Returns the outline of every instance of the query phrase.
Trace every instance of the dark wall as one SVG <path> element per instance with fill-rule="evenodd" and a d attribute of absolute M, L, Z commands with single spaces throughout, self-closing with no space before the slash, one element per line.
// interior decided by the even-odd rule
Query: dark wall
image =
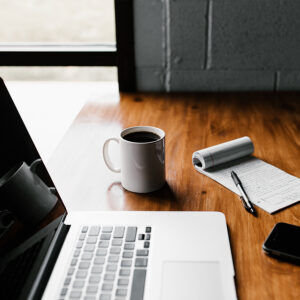
<path fill-rule="evenodd" d="M 262 91 L 300 90 L 300 1 L 290 0 L 134 0 L 135 28 L 135 40 L 137 83 L 139 90 L 176 91 Z"/>

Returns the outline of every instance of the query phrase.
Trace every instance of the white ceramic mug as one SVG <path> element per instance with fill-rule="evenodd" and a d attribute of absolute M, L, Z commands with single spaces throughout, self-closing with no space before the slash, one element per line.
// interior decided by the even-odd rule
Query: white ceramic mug
<path fill-rule="evenodd" d="M 164 131 L 158 128 L 150 126 L 138 126 L 129 128 L 123 130 L 118 137 L 112 137 L 106 140 L 103 146 L 103 155 L 105 163 L 110 170 L 114 172 L 121 173 L 121 183 L 124 188 L 129 191 L 139 193 L 148 193 L 160 189 L 165 183 L 165 135 Z M 120 144 L 121 166 L 115 166 L 112 159 L 110 157 L 108 151 L 109 144 L 112 140 Z M 134 141 L 129 138 L 132 134 L 137 136 L 140 135 L 148 135 L 154 137 L 152 141 L 147 141 L 147 137 L 143 142 L 143 137 L 138 141 Z M 148 134 L 142 134 L 146 132 Z"/>

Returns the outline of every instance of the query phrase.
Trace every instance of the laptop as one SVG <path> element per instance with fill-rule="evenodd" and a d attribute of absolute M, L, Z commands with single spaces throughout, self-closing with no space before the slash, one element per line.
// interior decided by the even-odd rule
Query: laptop
<path fill-rule="evenodd" d="M 194 300 L 198 299 L 227 300 L 237 299 L 235 290 L 233 265 L 225 217 L 221 212 L 172 212 L 160 211 L 156 212 L 116 211 L 67 212 L 57 190 L 58 200 L 54 208 L 37 224 L 31 225 L 21 221 L 22 216 L 15 216 L 14 222 L 0 238 L 0 299 L 83 299 L 111 300 L 115 299 L 132 300 L 180 300 L 185 299 Z M 0 179 L 14 164 L 25 161 L 28 165 L 41 157 L 40 156 L 2 80 L 0 80 L 0 124 L 2 133 L 0 152 Z M 52 178 L 46 170 L 46 177 L 41 178 L 54 188 Z M 1 209 L 6 199 L 0 199 Z"/>

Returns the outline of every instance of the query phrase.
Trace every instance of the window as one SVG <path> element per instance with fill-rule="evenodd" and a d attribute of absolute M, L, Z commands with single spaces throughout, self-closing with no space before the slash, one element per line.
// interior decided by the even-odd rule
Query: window
<path fill-rule="evenodd" d="M 135 84 L 134 74 L 133 33 L 133 21 L 132 0 L 87 0 L 83 1 L 77 0 L 26 0 L 22 1 L 14 0 L 0 0 L 1 7 L 0 16 L 0 66 L 10 67 L 15 66 L 48 66 L 55 67 L 59 66 L 104 67 L 117 67 L 120 91 L 127 91 L 134 90 Z M 8 70 L 4 67 L 3 71 Z"/>
<path fill-rule="evenodd" d="M 17 0 L 0 0 L 1 5 L 0 16 L 0 42 L 32 42 L 41 43 L 45 42 L 62 43 L 70 43 L 74 42 L 85 43 L 106 43 L 115 44 L 115 27 L 114 4 L 113 0 L 25 0 L 21 1 Z"/>

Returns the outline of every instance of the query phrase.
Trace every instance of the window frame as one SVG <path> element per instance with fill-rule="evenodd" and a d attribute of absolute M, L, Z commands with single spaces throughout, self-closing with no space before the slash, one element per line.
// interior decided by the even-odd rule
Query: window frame
<path fill-rule="evenodd" d="M 0 43 L 0 66 L 92 66 L 116 66 L 118 70 L 118 76 L 119 90 L 122 92 L 132 92 L 136 90 L 136 86 L 134 60 L 134 42 L 133 9 L 133 0 L 115 0 L 116 45 L 112 44 L 90 43 L 15 43 Z"/>

